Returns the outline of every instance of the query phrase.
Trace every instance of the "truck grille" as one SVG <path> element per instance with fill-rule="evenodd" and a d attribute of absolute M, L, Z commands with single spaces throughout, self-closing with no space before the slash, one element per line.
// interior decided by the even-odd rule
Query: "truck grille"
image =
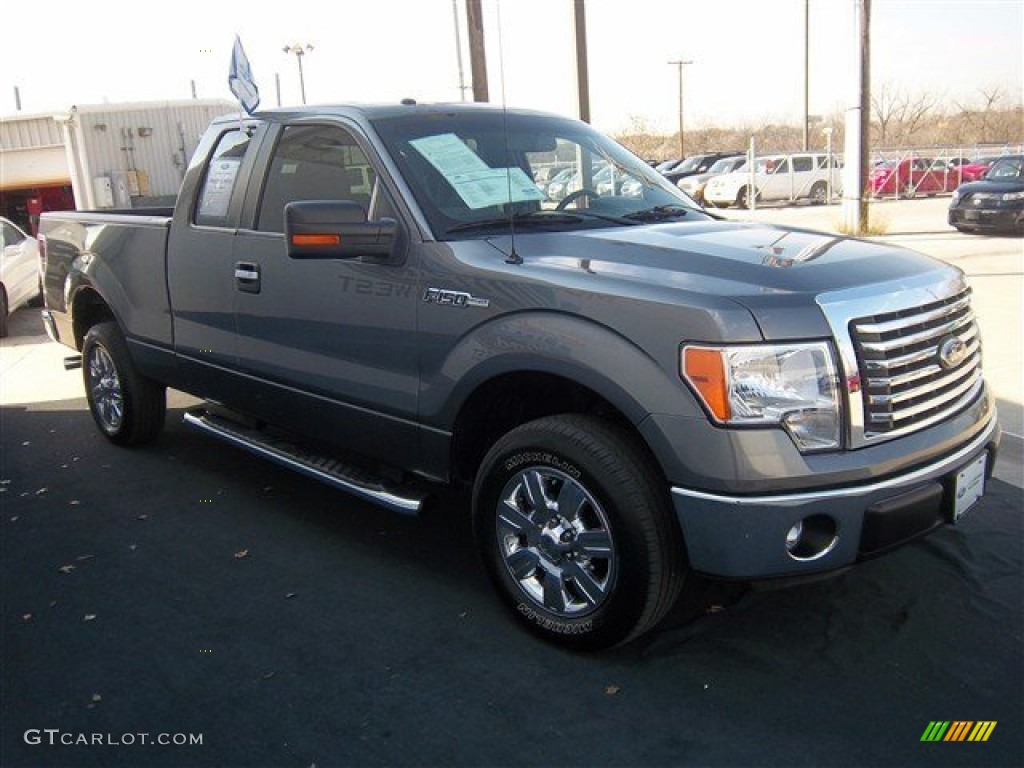
<path fill-rule="evenodd" d="M 980 337 L 971 304 L 970 288 L 949 298 L 911 309 L 855 319 L 850 328 L 860 370 L 865 414 L 864 439 L 890 437 L 924 427 L 959 409 L 973 399 L 982 385 Z"/>

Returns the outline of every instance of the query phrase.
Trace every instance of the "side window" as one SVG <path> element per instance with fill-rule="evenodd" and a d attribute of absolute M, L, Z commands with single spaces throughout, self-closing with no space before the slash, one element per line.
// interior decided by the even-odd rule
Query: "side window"
<path fill-rule="evenodd" d="M 375 184 L 375 174 L 367 157 L 349 132 L 337 126 L 294 125 L 286 127 L 271 159 L 266 179 L 257 225 L 258 231 L 283 232 L 283 210 L 287 203 L 299 200 L 350 200 L 359 203 L 367 212 Z"/>
<path fill-rule="evenodd" d="M 18 244 L 25 239 L 17 229 L 6 222 L 2 222 L 2 228 L 0 228 L 0 247 L 5 247 Z"/>
<path fill-rule="evenodd" d="M 203 226 L 226 226 L 231 199 L 235 193 L 242 163 L 252 140 L 247 133 L 236 129 L 222 135 L 211 157 L 200 192 L 194 218 L 195 224 Z"/>
<path fill-rule="evenodd" d="M 795 173 L 806 172 L 811 172 L 814 168 L 814 158 L 807 156 L 802 156 L 793 158 L 793 169 Z"/>
<path fill-rule="evenodd" d="M 784 158 L 776 162 L 774 168 L 772 172 L 776 174 L 789 174 L 789 169 L 790 163 L 789 158 Z"/>

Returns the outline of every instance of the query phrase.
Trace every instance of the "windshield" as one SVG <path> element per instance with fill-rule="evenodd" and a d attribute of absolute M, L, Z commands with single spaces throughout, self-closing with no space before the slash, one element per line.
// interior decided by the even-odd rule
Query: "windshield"
<path fill-rule="evenodd" d="M 694 171 L 698 169 L 704 159 L 704 155 L 695 155 L 688 158 L 672 169 L 675 172 L 685 172 Z"/>
<path fill-rule="evenodd" d="M 476 109 L 445 112 L 419 112 L 373 120 L 374 126 L 403 175 L 438 240 L 458 240 L 484 236 L 506 230 L 512 221 L 517 229 L 531 227 L 560 230 L 628 225 L 673 217 L 706 218 L 698 205 L 643 161 L 584 123 L 554 116 Z M 564 169 L 543 189 L 534 182 L 538 168 L 559 165 Z"/>
<path fill-rule="evenodd" d="M 1005 157 L 995 162 L 986 174 L 985 178 L 989 180 L 1014 180 L 1024 177 L 1024 170 L 1021 169 L 1024 164 L 1024 158 L 1020 157 Z"/>
<path fill-rule="evenodd" d="M 708 173 L 711 174 L 718 174 L 725 173 L 733 169 L 738 167 L 741 161 L 736 158 L 724 158 L 717 161 L 709 168 Z"/>

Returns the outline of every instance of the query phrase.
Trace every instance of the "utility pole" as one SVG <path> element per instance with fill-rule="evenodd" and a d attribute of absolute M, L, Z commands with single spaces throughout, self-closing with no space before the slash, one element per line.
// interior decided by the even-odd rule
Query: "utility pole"
<path fill-rule="evenodd" d="M 860 27 L 860 49 L 861 53 L 860 64 L 861 71 L 860 76 L 861 83 L 860 98 L 860 120 L 861 124 L 860 137 L 861 146 L 860 155 L 860 178 L 861 202 L 860 206 L 861 226 L 861 233 L 865 233 L 869 225 L 869 212 L 866 188 L 870 165 L 870 105 L 871 101 L 870 76 L 870 22 L 871 0 L 861 0 Z"/>
<path fill-rule="evenodd" d="M 471 71 L 474 102 L 488 102 L 489 98 L 481 3 L 480 0 L 466 0 L 467 20 L 471 66 Z"/>
<path fill-rule="evenodd" d="M 843 197 L 844 225 L 847 231 L 857 234 L 863 234 L 867 231 L 869 210 L 866 189 L 870 159 L 870 0 L 856 0 L 856 12 L 858 24 L 858 42 L 859 64 L 857 69 L 855 106 L 848 108 L 846 114 L 845 166 L 844 171 Z"/>
<path fill-rule="evenodd" d="M 576 57 L 579 119 L 585 122 L 590 123 L 589 75 L 587 49 L 585 0 L 574 0 L 575 49 Z"/>
<path fill-rule="evenodd" d="M 454 27 L 457 61 L 459 86 L 460 100 L 464 102 L 466 99 L 466 93 L 467 87 L 465 83 L 461 39 L 460 24 L 458 10 L 458 0 L 452 0 L 452 4 Z"/>
<path fill-rule="evenodd" d="M 677 60 L 667 62 L 671 65 L 677 66 L 678 72 L 678 108 L 679 130 L 679 147 L 681 160 L 685 158 L 684 122 L 683 67 L 695 63 L 691 60 Z"/>
<path fill-rule="evenodd" d="M 804 99 L 803 104 L 804 108 L 803 123 L 803 149 L 805 152 L 809 150 L 809 0 L 804 0 L 804 25 L 805 29 L 804 42 Z"/>

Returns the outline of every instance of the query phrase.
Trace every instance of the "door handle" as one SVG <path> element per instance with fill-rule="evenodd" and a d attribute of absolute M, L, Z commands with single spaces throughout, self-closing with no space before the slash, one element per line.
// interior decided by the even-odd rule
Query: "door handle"
<path fill-rule="evenodd" d="M 260 277 L 260 269 L 258 264 L 247 262 L 236 262 L 234 270 L 234 275 L 237 287 L 240 291 L 250 293 L 259 293 L 261 288 Z"/>

